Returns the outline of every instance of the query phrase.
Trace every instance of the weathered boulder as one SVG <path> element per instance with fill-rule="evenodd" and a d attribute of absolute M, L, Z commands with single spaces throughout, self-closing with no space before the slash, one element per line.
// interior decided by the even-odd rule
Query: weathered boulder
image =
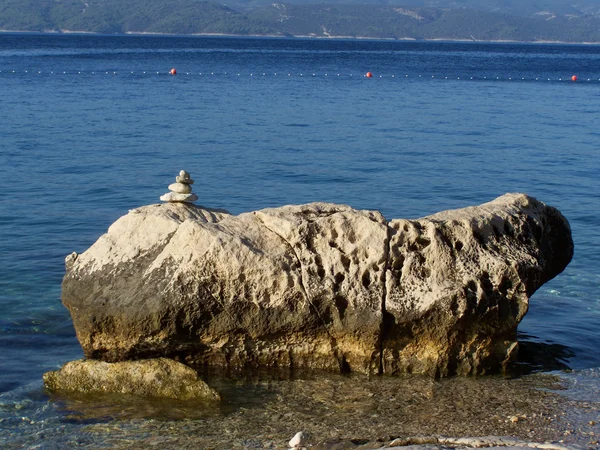
<path fill-rule="evenodd" d="M 516 334 L 517 326 L 528 310 L 529 297 L 544 283 L 559 274 L 572 259 L 573 245 L 569 224 L 559 211 L 523 194 L 508 194 L 480 206 L 442 212 L 418 220 L 391 220 L 390 251 L 384 309 L 386 313 L 386 333 L 383 344 L 383 367 L 385 373 L 412 372 L 440 375 L 489 373 L 496 370 L 516 356 L 518 346 Z"/>
<path fill-rule="evenodd" d="M 508 194 L 478 207 L 445 212 L 421 219 L 386 221 L 379 212 L 355 210 L 347 206 L 321 203 L 261 210 L 237 216 L 184 203 L 145 206 L 122 217 L 85 253 L 68 256 L 62 301 L 70 311 L 85 357 L 111 361 L 164 356 L 177 357 L 194 366 L 316 368 L 372 373 L 414 372 L 441 375 L 485 373 L 498 370 L 516 352 L 516 327 L 527 310 L 529 297 L 541 284 L 560 273 L 572 258 L 573 246 L 568 221 L 555 209 L 522 194 Z"/>
<path fill-rule="evenodd" d="M 46 388 L 52 391 L 57 391 L 65 393 L 71 392 L 87 394 L 102 393 L 114 393 L 147 397 L 155 397 L 182 400 L 201 400 L 216 401 L 220 400 L 220 395 L 199 378 L 195 370 L 180 363 L 166 358 L 154 358 L 156 359 L 110 363 L 94 360 L 80 360 L 68 362 L 59 370 L 45 373 L 43 377 Z"/>

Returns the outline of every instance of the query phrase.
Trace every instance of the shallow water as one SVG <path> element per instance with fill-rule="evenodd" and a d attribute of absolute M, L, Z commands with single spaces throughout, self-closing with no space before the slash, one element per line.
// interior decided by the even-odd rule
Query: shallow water
<path fill-rule="evenodd" d="M 6 446 L 24 442 L 41 422 L 60 430 L 61 440 L 85 433 L 86 425 L 70 419 L 61 402 L 49 400 L 40 388 L 41 374 L 81 355 L 69 317 L 60 303 L 60 285 L 66 254 L 84 251 L 121 215 L 138 206 L 155 202 L 182 167 L 193 174 L 200 204 L 240 212 L 292 203 L 328 201 L 381 211 L 387 218 L 414 217 L 488 201 L 506 192 L 521 191 L 559 208 L 572 224 L 576 256 L 564 273 L 541 288 L 531 299 L 530 310 L 520 327 L 528 367 L 540 370 L 567 367 L 577 370 L 574 378 L 589 402 L 598 401 L 598 378 L 588 375 L 600 366 L 600 336 L 596 328 L 600 318 L 598 233 L 600 204 L 597 115 L 600 111 L 600 46 L 375 42 L 268 39 L 5 35 L 0 35 L 0 79 L 2 94 L 0 113 L 0 310 L 0 396 L 28 404 L 27 414 L 34 422 L 12 423 L 19 409 L 2 409 L 0 427 Z M 99 423 L 114 428 L 115 435 L 140 432 L 155 423 L 133 418 Z M 356 410 L 357 422 L 347 421 L 346 435 L 360 429 L 363 413 Z M 240 427 L 239 440 L 250 439 L 251 428 Z M 234 401 L 242 422 L 250 419 Z M 175 78 L 166 74 L 172 66 L 179 70 Z M 368 69 L 375 74 L 369 81 L 362 76 Z M 311 421 L 321 421 L 318 407 Z M 580 82 L 567 81 L 577 72 Z"/>
<path fill-rule="evenodd" d="M 309 433 L 311 445 L 351 440 L 360 444 L 382 442 L 414 436 L 485 436 L 496 435 L 515 436 L 527 441 L 541 442 L 550 441 L 594 447 L 600 425 L 589 425 L 600 420 L 600 403 L 564 397 L 564 393 L 589 395 L 571 388 L 570 384 L 590 384 L 586 377 L 598 377 L 598 371 L 565 376 L 536 375 L 510 380 L 495 377 L 437 380 L 421 377 L 373 378 L 319 374 L 308 377 L 275 379 L 260 377 L 237 379 L 211 379 L 211 384 L 221 392 L 224 402 L 220 405 L 164 401 L 139 400 L 115 396 L 52 396 L 49 403 L 39 389 L 28 393 L 24 398 L 18 395 L 0 394 L 1 429 L 0 444 L 9 448 L 33 447 L 60 448 L 75 446 L 86 448 L 139 448 L 158 445 L 167 448 L 281 448 L 299 430 Z"/>

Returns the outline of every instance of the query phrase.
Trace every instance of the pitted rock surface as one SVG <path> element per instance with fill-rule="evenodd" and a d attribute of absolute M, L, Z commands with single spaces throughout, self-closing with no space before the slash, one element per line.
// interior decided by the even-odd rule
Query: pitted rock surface
<path fill-rule="evenodd" d="M 347 206 L 322 203 L 267 209 L 235 216 L 185 203 L 143 206 L 122 217 L 85 253 L 69 255 L 63 286 L 63 302 L 70 311 L 86 357 L 114 361 L 161 356 L 180 357 L 189 364 L 235 367 L 305 368 L 392 374 L 405 372 L 439 375 L 497 373 L 517 353 L 516 327 L 528 309 L 529 297 L 545 282 L 560 273 L 569 262 L 574 252 L 569 223 L 557 210 L 523 194 L 507 194 L 484 205 L 439 213 L 422 219 L 388 221 L 377 211 L 357 211 Z"/>

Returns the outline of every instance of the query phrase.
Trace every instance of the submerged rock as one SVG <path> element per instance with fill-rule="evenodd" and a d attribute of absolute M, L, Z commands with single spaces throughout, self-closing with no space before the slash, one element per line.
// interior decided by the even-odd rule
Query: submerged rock
<path fill-rule="evenodd" d="M 98 393 L 114 393 L 147 397 L 157 397 L 181 400 L 197 400 L 201 399 L 215 401 L 220 399 L 219 394 L 198 377 L 196 371 L 178 362 L 165 358 L 156 359 L 110 363 L 94 360 L 81 360 L 68 362 L 59 370 L 45 373 L 43 377 L 46 388 L 51 391 L 66 392 L 74 392 L 87 394 Z"/>
<path fill-rule="evenodd" d="M 232 367 L 286 367 L 381 373 L 414 372 L 434 375 L 477 374 L 497 371 L 517 353 L 516 327 L 527 311 L 529 298 L 538 287 L 561 272 L 573 256 L 573 243 L 568 222 L 557 210 L 523 194 L 507 194 L 490 203 L 413 220 L 394 220 L 388 223 L 378 211 L 357 211 L 347 206 L 322 203 L 267 209 L 235 216 L 185 203 L 173 203 L 141 207 L 120 218 L 88 251 L 68 257 L 62 300 L 71 313 L 79 340 L 87 357 L 109 361 L 177 355 L 190 364 Z"/>

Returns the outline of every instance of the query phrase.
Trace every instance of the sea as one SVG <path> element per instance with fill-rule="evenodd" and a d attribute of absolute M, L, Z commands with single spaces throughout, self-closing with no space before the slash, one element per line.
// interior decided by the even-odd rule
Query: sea
<path fill-rule="evenodd" d="M 599 420 L 600 378 L 600 45 L 589 45 L 234 37 L 137 36 L 1 33 L 0 44 L 0 448 L 134 448 L 138 445 L 171 448 L 281 448 L 300 428 L 326 424 L 337 438 L 371 438 L 387 413 L 363 405 L 364 398 L 375 399 L 400 385 L 409 398 L 394 410 L 404 412 L 417 397 L 438 399 L 427 407 L 455 401 L 444 392 L 454 389 L 486 395 L 526 383 L 566 405 L 566 415 L 583 405 L 588 415 L 568 419 L 582 426 Z M 83 356 L 68 313 L 60 301 L 65 256 L 85 251 L 117 219 L 136 207 L 156 203 L 182 168 L 191 173 L 199 204 L 237 214 L 268 207 L 322 201 L 381 211 L 386 218 L 417 218 L 443 210 L 481 204 L 508 192 L 523 192 L 559 209 L 570 222 L 575 246 L 574 258 L 565 271 L 539 289 L 530 299 L 530 310 L 519 327 L 525 374 L 514 379 L 492 378 L 445 381 L 337 378 L 324 375 L 310 378 L 213 380 L 224 391 L 224 406 L 210 412 L 178 405 L 56 397 L 43 389 L 42 374 Z M 440 413 L 440 427 L 420 429 L 443 434 L 454 412 Z M 388 435 L 402 435 L 405 417 L 387 425 Z M 593 447 L 593 425 L 576 441 Z M 474 420 L 482 413 L 474 405 L 471 417 L 460 421 Z M 511 434 L 501 419 L 497 433 Z M 552 377 L 554 389 L 546 387 L 546 377 Z"/>

